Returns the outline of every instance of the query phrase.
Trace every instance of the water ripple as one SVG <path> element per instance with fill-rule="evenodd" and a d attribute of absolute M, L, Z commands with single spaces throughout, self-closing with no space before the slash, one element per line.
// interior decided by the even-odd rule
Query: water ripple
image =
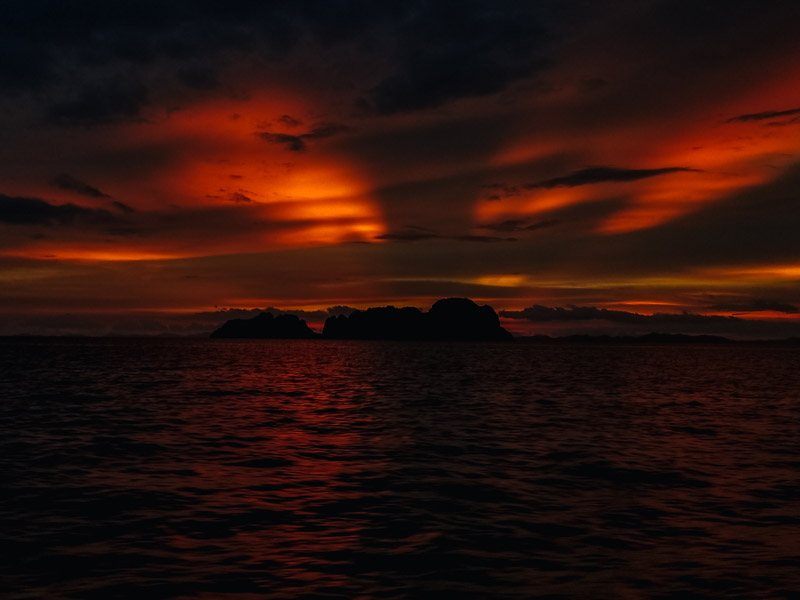
<path fill-rule="evenodd" d="M 3 494 L 0 503 L 0 559 L 4 598 L 188 598 L 441 599 L 589 598 L 596 599 L 740 598 L 750 600 L 797 597 L 800 556 L 800 354 L 793 348 L 569 346 L 301 341 L 153 340 L 33 340 L 0 342 Z"/>

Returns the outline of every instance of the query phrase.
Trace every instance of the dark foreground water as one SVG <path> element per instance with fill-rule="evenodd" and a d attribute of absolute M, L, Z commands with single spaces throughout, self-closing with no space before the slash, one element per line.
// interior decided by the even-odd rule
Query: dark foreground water
<path fill-rule="evenodd" d="M 294 341 L 155 340 L 0 341 L 0 475 L 0 597 L 5 598 L 180 598 L 503 599 L 800 598 L 800 352 L 797 348 L 658 346 L 578 346 Z"/>

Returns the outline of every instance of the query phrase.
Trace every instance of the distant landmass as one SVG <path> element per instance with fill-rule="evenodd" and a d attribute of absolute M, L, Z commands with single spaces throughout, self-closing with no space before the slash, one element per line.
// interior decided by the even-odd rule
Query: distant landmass
<path fill-rule="evenodd" d="M 632 336 L 619 336 L 579 334 L 560 337 L 552 337 L 545 335 L 524 336 L 516 338 L 519 342 L 530 343 L 620 343 L 624 344 L 629 343 L 683 344 L 720 344 L 733 343 L 733 340 L 720 336 L 659 333 L 649 333 L 644 335 Z M 788 343 L 793 340 L 783 340 Z"/>
<path fill-rule="evenodd" d="M 500 325 L 499 319 L 493 308 L 487 305 L 480 306 L 468 298 L 448 298 L 437 301 L 427 313 L 413 307 L 401 307 L 387 306 L 355 311 L 348 316 L 341 315 L 329 317 L 325 323 L 322 335 L 314 333 L 303 320 L 291 315 L 273 317 L 271 313 L 263 313 L 251 319 L 232 319 L 211 334 L 211 338 L 306 339 L 319 338 L 338 339 L 385 340 L 476 341 L 512 341 L 512 335 Z"/>
<path fill-rule="evenodd" d="M 270 312 L 262 313 L 251 319 L 231 319 L 210 335 L 211 338 L 236 338 L 259 339 L 312 339 L 322 337 L 309 328 L 305 321 L 294 315 L 285 314 L 273 316 Z"/>
<path fill-rule="evenodd" d="M 322 335 L 313 331 L 304 320 L 290 314 L 275 315 L 266 311 L 253 318 L 229 320 L 211 334 L 212 338 L 266 339 L 329 339 L 433 341 L 517 341 L 521 343 L 544 344 L 717 344 L 743 343 L 752 345 L 765 344 L 800 345 L 800 337 L 777 340 L 733 340 L 721 336 L 660 333 L 621 336 L 580 334 L 558 337 L 539 335 L 514 337 L 500 325 L 499 317 L 491 306 L 477 304 L 468 298 L 448 298 L 437 301 L 426 313 L 415 307 L 383 306 L 354 311 L 348 315 L 330 316 L 325 322 Z"/>

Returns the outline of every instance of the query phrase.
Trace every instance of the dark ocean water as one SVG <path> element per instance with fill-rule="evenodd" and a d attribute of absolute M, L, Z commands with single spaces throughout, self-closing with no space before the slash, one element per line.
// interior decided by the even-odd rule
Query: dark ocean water
<path fill-rule="evenodd" d="M 537 598 L 593 599 L 738 598 L 750 600 L 800 597 L 800 349 L 784 347 L 710 346 L 588 346 L 300 341 L 152 340 L 38 340 L 0 342 L 0 474 L 0 594 L 4 599 L 123 598 L 518 599 Z"/>

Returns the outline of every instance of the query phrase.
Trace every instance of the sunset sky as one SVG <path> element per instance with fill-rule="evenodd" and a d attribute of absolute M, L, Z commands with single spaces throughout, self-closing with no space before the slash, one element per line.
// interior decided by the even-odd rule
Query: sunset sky
<path fill-rule="evenodd" d="M 0 9 L 0 334 L 195 334 L 209 331 L 225 319 L 272 307 L 296 311 L 316 327 L 336 311 L 386 304 L 428 307 L 438 298 L 461 295 L 496 307 L 508 329 L 518 333 L 627 333 L 657 331 L 720 334 L 745 338 L 800 336 L 800 3 L 793 1 L 606 0 L 337 2 L 6 0 Z"/>

